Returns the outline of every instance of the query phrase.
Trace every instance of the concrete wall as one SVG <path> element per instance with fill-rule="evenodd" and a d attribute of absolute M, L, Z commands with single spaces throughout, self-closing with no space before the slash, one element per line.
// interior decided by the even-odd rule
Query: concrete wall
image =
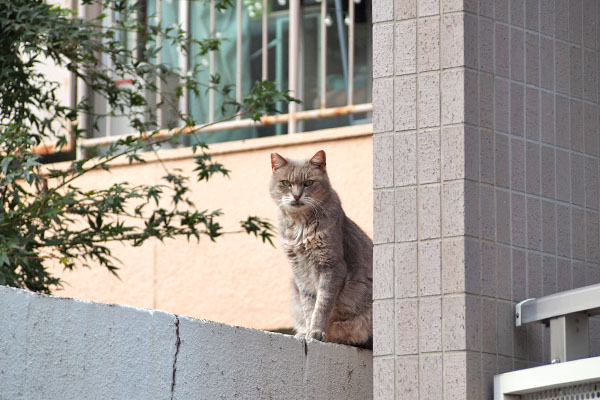
<path fill-rule="evenodd" d="M 548 336 L 540 325 L 515 330 L 512 311 L 514 302 L 600 281 L 598 166 L 599 143 L 598 124 L 598 5 L 596 1 L 566 0 L 443 0 L 379 0 L 374 3 L 374 148 L 375 330 L 375 398 L 422 399 L 490 399 L 493 374 L 548 362 Z M 600 331 L 595 321 L 593 331 Z"/>
<path fill-rule="evenodd" d="M 275 248 L 245 234 L 237 233 L 218 238 L 215 243 L 203 238 L 199 244 L 182 239 L 149 243 L 140 248 L 116 244 L 112 246 L 114 253 L 122 262 L 119 280 L 102 268 L 78 269 L 73 272 L 56 270 L 66 282 L 64 290 L 56 291 L 58 295 L 96 301 L 124 304 L 138 307 L 159 309 L 178 314 L 260 329 L 274 329 L 292 326 L 289 307 L 291 272 L 277 238 Z M 207 183 L 190 183 L 192 190 L 191 196 L 199 207 L 211 210 L 222 209 L 225 215 L 220 219 L 226 231 L 240 231 L 239 221 L 251 215 L 257 215 L 276 222 L 277 210 L 269 195 L 268 184 L 271 175 L 270 152 L 278 152 L 285 156 L 300 158 L 309 157 L 322 148 L 326 151 L 328 172 L 334 187 L 341 197 L 345 211 L 371 236 L 372 232 L 372 163 L 371 124 L 293 135 L 286 135 L 210 145 L 215 159 L 231 170 L 230 178 L 216 176 Z M 110 173 L 98 171 L 85 176 L 80 183 L 84 187 L 99 188 L 123 181 L 134 183 L 159 183 L 165 172 L 152 153 L 147 153 L 147 164 L 117 164 Z M 167 169 L 179 168 L 191 177 L 195 176 L 191 149 L 158 151 Z"/>
<path fill-rule="evenodd" d="M 187 318 L 164 312 L 39 295 L 13 288 L 0 287 L 0 399 L 23 399 L 220 399 L 240 398 L 249 399 L 368 399 L 372 397 L 372 352 L 345 346 L 302 341 L 293 337 Z"/>

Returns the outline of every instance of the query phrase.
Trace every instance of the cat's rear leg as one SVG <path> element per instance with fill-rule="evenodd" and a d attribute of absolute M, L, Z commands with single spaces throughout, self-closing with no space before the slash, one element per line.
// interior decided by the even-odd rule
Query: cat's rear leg
<path fill-rule="evenodd" d="M 291 314 L 293 319 L 295 334 L 296 338 L 297 337 L 305 338 L 307 330 L 306 322 L 301 302 L 299 290 L 295 282 L 292 279 L 292 287 L 291 310 Z"/>
<path fill-rule="evenodd" d="M 372 328 L 370 319 L 364 316 L 357 316 L 351 319 L 340 321 L 330 321 L 327 331 L 327 335 L 328 341 L 338 343 L 369 348 L 372 341 Z"/>

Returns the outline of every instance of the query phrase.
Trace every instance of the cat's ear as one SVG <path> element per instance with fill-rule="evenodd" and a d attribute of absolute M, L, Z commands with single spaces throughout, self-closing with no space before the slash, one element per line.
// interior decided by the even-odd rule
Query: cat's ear
<path fill-rule="evenodd" d="M 287 164 L 287 160 L 283 157 L 280 155 L 276 153 L 271 153 L 271 163 L 273 172 L 277 171 L 279 169 Z"/>
<path fill-rule="evenodd" d="M 320 150 L 309 160 L 310 164 L 322 170 L 325 170 L 326 164 L 326 156 L 324 151 Z"/>

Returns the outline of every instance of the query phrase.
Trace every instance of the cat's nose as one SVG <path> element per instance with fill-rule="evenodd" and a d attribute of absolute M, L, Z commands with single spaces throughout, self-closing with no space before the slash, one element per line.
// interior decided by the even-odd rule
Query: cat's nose
<path fill-rule="evenodd" d="M 302 194 L 293 194 L 294 199 L 297 201 L 300 199 L 301 195 Z"/>

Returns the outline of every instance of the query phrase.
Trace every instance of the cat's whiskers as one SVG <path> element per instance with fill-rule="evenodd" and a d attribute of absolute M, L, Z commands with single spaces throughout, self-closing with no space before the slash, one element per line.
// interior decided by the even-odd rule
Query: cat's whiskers
<path fill-rule="evenodd" d="M 318 217 L 325 212 L 325 208 L 322 205 L 323 202 L 318 199 L 308 197 L 303 199 L 313 210 L 315 217 Z"/>

